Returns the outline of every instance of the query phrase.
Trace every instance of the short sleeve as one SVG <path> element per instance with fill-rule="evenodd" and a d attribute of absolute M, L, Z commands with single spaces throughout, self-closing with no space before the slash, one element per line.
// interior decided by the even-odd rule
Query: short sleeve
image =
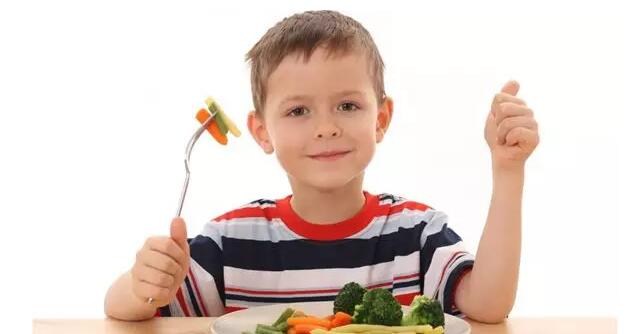
<path fill-rule="evenodd" d="M 443 307 L 445 313 L 456 315 L 460 314 L 454 303 L 455 290 L 461 278 L 472 269 L 474 262 L 474 256 L 467 251 L 461 238 L 448 225 L 448 218 L 446 214 L 430 208 L 426 213 L 424 220 L 426 224 L 421 234 L 420 273 L 424 276 L 422 294 L 439 300 Z"/>
<path fill-rule="evenodd" d="M 201 234 L 189 240 L 191 258 L 189 270 L 185 279 L 172 300 L 169 304 L 158 309 L 157 316 L 205 317 L 224 315 L 224 297 L 223 262 L 222 242 L 220 230 L 221 224 L 211 222 L 206 225 Z"/>

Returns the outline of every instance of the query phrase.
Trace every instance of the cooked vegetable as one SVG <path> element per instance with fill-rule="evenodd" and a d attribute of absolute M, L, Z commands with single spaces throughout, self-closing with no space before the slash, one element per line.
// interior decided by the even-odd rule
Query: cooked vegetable
<path fill-rule="evenodd" d="M 334 304 L 333 313 L 343 312 L 353 316 L 355 306 L 362 303 L 363 297 L 367 290 L 359 284 L 355 282 L 351 282 L 344 285 L 334 300 Z"/>
<path fill-rule="evenodd" d="M 331 320 L 331 328 L 339 327 L 342 326 L 347 325 L 352 323 L 352 319 L 351 315 L 348 314 L 343 312 L 337 312 L 333 317 Z"/>
<path fill-rule="evenodd" d="M 314 324 L 298 324 L 293 327 L 296 334 L 310 334 L 312 330 L 320 329 L 324 330 L 328 330 L 328 328 L 326 327 Z"/>
<path fill-rule="evenodd" d="M 255 334 L 282 334 L 282 331 L 278 330 L 278 329 L 268 325 L 258 324 L 256 329 Z"/>
<path fill-rule="evenodd" d="M 278 318 L 273 324 L 272 326 L 278 328 L 282 324 L 286 324 L 286 325 L 283 330 L 287 329 L 287 320 L 294 314 L 295 310 L 292 308 L 286 308 L 281 314 Z"/>
<path fill-rule="evenodd" d="M 363 297 L 362 304 L 356 305 L 352 320 L 353 323 L 358 324 L 370 324 L 387 325 L 391 326 L 396 325 L 400 325 L 402 318 L 402 313 L 401 306 L 389 290 L 381 288 L 376 288 L 365 293 Z"/>
<path fill-rule="evenodd" d="M 215 121 L 217 125 L 220 130 L 220 132 L 226 135 L 228 134 L 228 128 L 224 122 L 220 113 L 219 112 L 215 114 Z"/>
<path fill-rule="evenodd" d="M 311 316 L 306 316 L 304 317 L 292 317 L 287 319 L 287 324 L 290 326 L 295 326 L 304 324 L 317 325 L 326 328 L 330 328 L 331 324 L 330 320 L 324 319 L 319 318 Z"/>
<path fill-rule="evenodd" d="M 353 324 L 344 326 L 334 328 L 329 331 L 314 330 L 311 334 L 329 334 L 338 333 L 342 334 L 353 333 L 364 333 L 368 334 L 373 333 L 416 333 L 439 334 L 443 333 L 443 328 L 439 327 L 434 329 L 429 325 L 409 326 L 387 326 L 364 324 Z"/>
<path fill-rule="evenodd" d="M 226 135 L 222 133 L 215 122 L 212 122 L 208 125 L 207 130 L 220 144 L 225 145 L 228 143 L 228 139 Z M 198 111 L 196 115 L 196 119 L 202 124 L 203 124 L 208 120 L 211 115 L 206 109 L 203 108 Z"/>
<path fill-rule="evenodd" d="M 215 100 L 210 97 L 208 97 L 205 101 L 206 104 L 211 113 L 217 111 L 221 118 L 221 119 L 230 132 L 236 137 L 240 137 L 241 133 L 234 122 L 227 116 L 221 107 L 217 104 Z"/>
<path fill-rule="evenodd" d="M 416 296 L 413 300 L 410 306 L 410 310 L 404 315 L 401 324 L 404 325 L 430 325 L 433 327 L 444 326 L 445 320 L 444 313 L 440 302 L 436 299 L 432 299 L 425 296 Z"/>

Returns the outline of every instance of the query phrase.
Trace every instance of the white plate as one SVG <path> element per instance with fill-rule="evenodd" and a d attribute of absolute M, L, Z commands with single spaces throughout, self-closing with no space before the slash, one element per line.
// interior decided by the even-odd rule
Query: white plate
<path fill-rule="evenodd" d="M 325 302 L 313 302 L 282 304 L 278 304 L 255 307 L 229 313 L 214 320 L 210 328 L 212 333 L 217 334 L 240 334 L 244 331 L 254 332 L 257 324 L 272 324 L 287 307 L 298 309 L 308 314 L 322 317 L 333 313 L 333 302 L 327 301 Z M 470 325 L 462 319 L 445 313 L 445 334 L 470 334 Z M 408 308 L 407 306 L 403 306 L 405 312 Z"/>

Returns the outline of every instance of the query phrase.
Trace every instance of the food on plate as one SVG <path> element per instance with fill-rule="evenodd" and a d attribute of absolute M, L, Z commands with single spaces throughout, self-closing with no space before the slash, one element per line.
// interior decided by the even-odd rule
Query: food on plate
<path fill-rule="evenodd" d="M 355 282 L 350 282 L 343 286 L 333 302 L 333 314 L 322 316 L 306 314 L 301 310 L 286 308 L 272 324 L 258 324 L 254 332 L 244 332 L 243 334 L 385 334 L 444 334 L 444 313 L 439 301 L 425 296 L 415 296 L 407 312 L 402 312 L 401 306 L 389 290 L 381 288 L 368 290 Z"/>

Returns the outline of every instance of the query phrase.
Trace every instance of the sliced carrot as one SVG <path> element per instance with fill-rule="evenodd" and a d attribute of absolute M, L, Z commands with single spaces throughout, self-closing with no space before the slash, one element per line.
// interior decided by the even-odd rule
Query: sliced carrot
<path fill-rule="evenodd" d="M 312 330 L 317 329 L 321 329 L 328 330 L 328 327 L 312 324 L 299 324 L 294 326 L 295 333 L 298 334 L 310 334 Z"/>
<path fill-rule="evenodd" d="M 287 330 L 287 334 L 297 334 L 297 333 L 294 327 L 291 327 Z"/>
<path fill-rule="evenodd" d="M 335 315 L 333 314 L 330 315 L 323 318 L 330 321 L 332 321 L 335 317 Z"/>
<path fill-rule="evenodd" d="M 293 326 L 305 324 L 312 325 L 317 325 L 322 327 L 327 328 L 331 326 L 331 324 L 330 320 L 324 319 L 319 318 L 311 316 L 307 316 L 305 317 L 294 317 L 287 319 L 287 323 L 289 326 Z"/>
<path fill-rule="evenodd" d="M 217 125 L 215 121 L 212 121 L 207 128 L 207 130 L 220 144 L 225 145 L 228 143 L 228 139 L 226 135 L 221 132 Z M 204 107 L 198 111 L 196 115 L 196 119 L 202 124 L 206 122 L 211 115 Z"/>
<path fill-rule="evenodd" d="M 352 316 L 348 314 L 343 312 L 337 312 L 335 315 L 333 320 L 331 320 L 331 326 L 332 328 L 346 325 L 351 324 L 352 320 Z"/>

